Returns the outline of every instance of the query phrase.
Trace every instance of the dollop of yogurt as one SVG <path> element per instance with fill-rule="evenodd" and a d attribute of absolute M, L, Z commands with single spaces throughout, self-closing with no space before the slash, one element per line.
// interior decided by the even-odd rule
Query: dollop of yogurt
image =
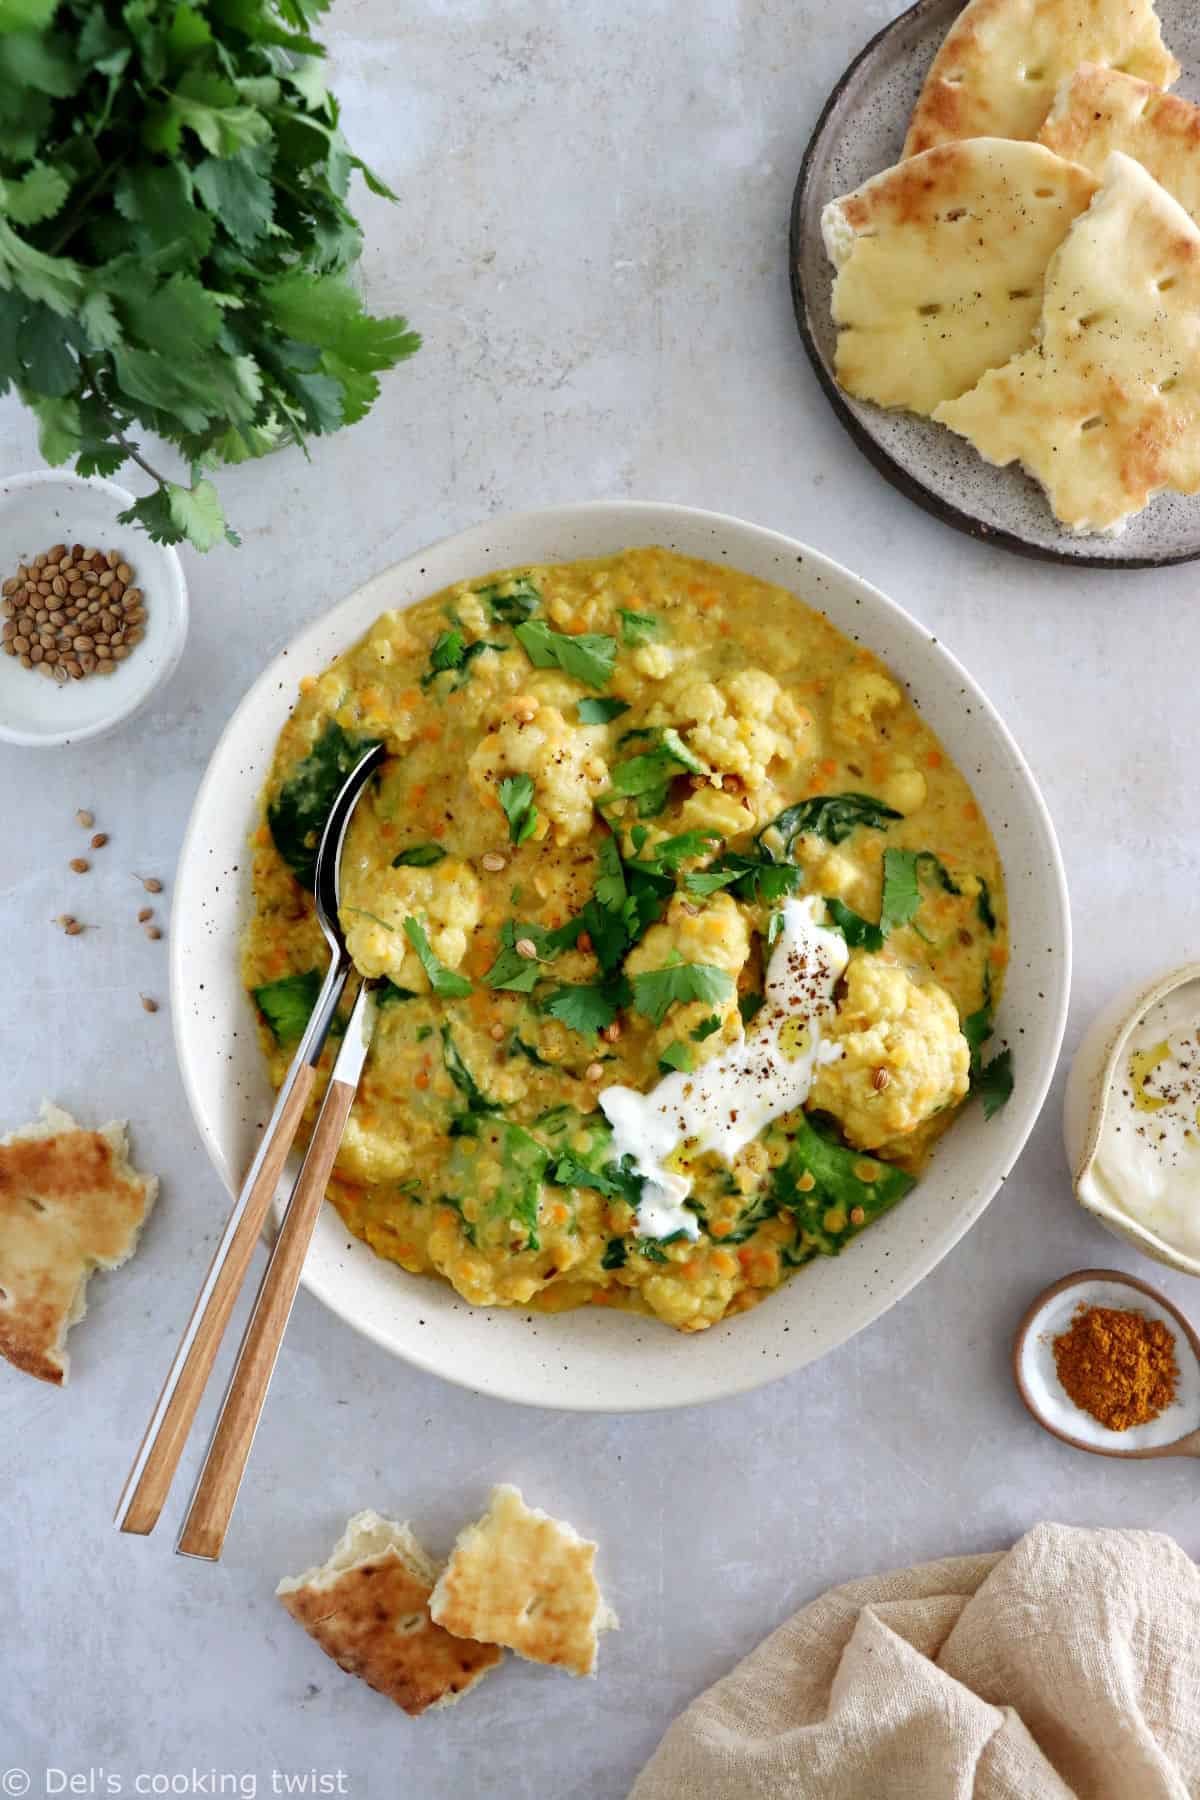
<path fill-rule="evenodd" d="M 834 988 L 849 961 L 845 938 L 818 923 L 825 903 L 816 896 L 783 901 L 782 926 L 766 971 L 764 1002 L 748 1034 L 744 1029 L 725 1051 L 692 1073 L 670 1073 L 646 1094 L 617 1084 L 602 1090 L 597 1099 L 613 1130 L 613 1154 L 619 1161 L 627 1155 L 644 1184 L 637 1215 L 638 1233 L 661 1240 L 681 1231 L 694 1240 L 700 1234 L 697 1218 L 684 1204 L 691 1191 L 691 1178 L 676 1166 L 681 1150 L 687 1158 L 710 1151 L 729 1161 L 758 1136 L 770 1121 L 804 1103 L 819 1067 L 841 1053 L 822 1039 L 823 1025 L 834 1010 Z"/>
<path fill-rule="evenodd" d="M 1090 1174 L 1096 1186 L 1111 1205 L 1186 1254 L 1200 1255 L 1200 983 L 1188 982 L 1168 993 L 1151 1008 L 1129 1038 L 1113 1083 Z"/>

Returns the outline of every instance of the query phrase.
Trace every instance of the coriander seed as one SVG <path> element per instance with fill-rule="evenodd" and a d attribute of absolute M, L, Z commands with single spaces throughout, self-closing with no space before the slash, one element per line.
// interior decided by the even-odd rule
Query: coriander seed
<path fill-rule="evenodd" d="M 88 860 L 82 857 L 72 858 L 69 864 L 70 869 L 75 873 L 80 874 L 88 872 L 91 866 Z"/>

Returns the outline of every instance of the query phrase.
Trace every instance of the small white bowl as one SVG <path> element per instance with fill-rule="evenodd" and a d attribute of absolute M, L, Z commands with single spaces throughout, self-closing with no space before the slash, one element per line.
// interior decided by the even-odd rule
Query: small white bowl
<path fill-rule="evenodd" d="M 1176 1248 L 1113 1206 L 1099 1186 L 1094 1171 L 1098 1143 L 1129 1038 L 1153 1006 L 1179 987 L 1200 979 L 1200 963 L 1189 963 L 1122 991 L 1098 1016 L 1081 1041 L 1072 1065 L 1064 1099 L 1064 1140 L 1078 1203 L 1109 1230 L 1158 1262 L 1189 1275 L 1200 1276 L 1200 1260 Z"/>
<path fill-rule="evenodd" d="M 139 528 L 117 523 L 117 515 L 134 503 L 134 496 L 112 482 L 52 470 L 0 479 L 0 581 L 9 579 L 20 563 L 62 541 L 119 550 L 129 559 L 146 599 L 146 636 L 112 676 L 93 676 L 60 684 L 24 669 L 16 658 L 0 655 L 0 739 L 25 747 L 49 747 L 99 738 L 132 716 L 176 669 L 186 639 L 188 620 L 187 588 L 180 560 L 172 548 L 156 544 Z"/>

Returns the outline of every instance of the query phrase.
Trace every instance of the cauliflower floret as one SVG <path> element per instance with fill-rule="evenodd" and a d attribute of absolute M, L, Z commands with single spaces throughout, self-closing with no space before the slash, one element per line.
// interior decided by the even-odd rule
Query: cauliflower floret
<path fill-rule="evenodd" d="M 907 757 L 897 757 L 892 770 L 884 781 L 880 789 L 880 795 L 889 806 L 906 815 L 919 810 L 925 803 L 927 796 L 927 784 L 924 776 Z"/>
<path fill-rule="evenodd" d="M 396 984 L 424 994 L 429 991 L 429 980 L 404 931 L 405 919 L 412 916 L 423 926 L 435 957 L 452 970 L 460 965 L 481 912 L 481 889 L 473 869 L 460 859 L 447 858 L 432 868 L 379 866 L 365 851 L 357 851 L 352 839 L 342 859 L 341 919 L 349 951 L 357 968 L 365 976 L 387 976 Z"/>
<path fill-rule="evenodd" d="M 860 896 L 865 884 L 865 871 L 815 833 L 804 833 L 793 842 L 793 854 L 805 870 L 805 888 L 811 892 L 848 901 Z"/>
<path fill-rule="evenodd" d="M 896 684 L 880 671 L 872 668 L 853 667 L 838 676 L 834 684 L 831 703 L 831 720 L 834 736 L 845 745 L 860 746 L 872 741 L 879 735 L 880 717 L 894 712 L 901 706 L 902 694 Z"/>
<path fill-rule="evenodd" d="M 468 776 L 475 791 L 489 804 L 493 803 L 500 780 L 507 775 L 524 772 L 535 780 L 537 810 L 545 827 L 534 835 L 545 835 L 545 828 L 552 828 L 557 844 L 585 838 L 593 826 L 593 799 L 608 786 L 608 765 L 594 749 L 588 735 L 569 726 L 561 710 L 530 696 L 519 696 L 510 702 L 498 726 L 478 744 L 468 763 Z"/>
<path fill-rule="evenodd" d="M 937 984 L 916 985 L 902 968 L 874 954 L 855 954 L 848 965 L 845 995 L 828 1030 L 827 1041 L 843 1053 L 836 1060 L 821 1066 L 811 1092 L 812 1105 L 837 1117 L 850 1144 L 867 1151 L 910 1134 L 930 1116 L 961 1099 L 968 1089 L 970 1054 L 953 1001 Z"/>
<path fill-rule="evenodd" d="M 717 681 L 691 681 L 674 698 L 676 720 L 686 728 L 688 745 L 720 775 L 736 775 L 751 790 L 764 786 L 769 766 L 777 760 L 792 762 L 811 756 L 815 743 L 815 725 L 810 712 L 797 706 L 772 677 L 762 670 L 748 669 Z"/>
<path fill-rule="evenodd" d="M 676 659 L 675 653 L 668 645 L 657 643 L 648 643 L 634 651 L 630 659 L 634 668 L 641 674 L 652 680 L 662 680 L 672 672 Z"/>
<path fill-rule="evenodd" d="M 733 838 L 753 829 L 758 821 L 756 809 L 745 795 L 728 789 L 717 789 L 706 783 L 690 791 L 679 810 L 679 831 L 695 829 L 712 832 L 724 838 Z"/>
<path fill-rule="evenodd" d="M 655 1034 L 656 1053 L 673 1041 L 684 1038 L 692 1045 L 690 1033 L 715 1013 L 724 1028 L 737 1016 L 736 981 L 750 954 L 749 929 L 745 917 L 732 897 L 721 891 L 702 907 L 678 894 L 671 901 L 664 919 L 651 927 L 626 960 L 625 972 L 631 979 L 641 973 L 662 968 L 674 962 L 712 965 L 727 972 L 733 980 L 730 992 L 722 1001 L 673 1003 Z M 692 1046 L 699 1064 L 723 1047 L 728 1034 L 723 1031 Z"/>

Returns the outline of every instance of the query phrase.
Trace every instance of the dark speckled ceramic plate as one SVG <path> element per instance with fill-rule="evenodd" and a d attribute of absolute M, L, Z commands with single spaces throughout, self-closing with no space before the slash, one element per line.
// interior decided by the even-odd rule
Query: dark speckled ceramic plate
<path fill-rule="evenodd" d="M 899 158 L 910 114 L 928 68 L 964 0 L 919 0 L 869 42 L 838 82 L 819 119 L 802 163 L 793 203 L 790 242 L 792 292 L 799 329 L 815 369 L 833 407 L 854 441 L 889 481 L 939 519 L 971 535 L 1030 557 L 1101 568 L 1155 567 L 1200 558 L 1200 499 L 1162 493 L 1117 536 L 1075 536 L 1056 523 L 1040 487 L 1016 467 L 999 470 L 984 462 L 960 438 L 929 420 L 859 402 L 839 389 L 833 375 L 836 333 L 830 310 L 833 270 L 825 254 L 819 222 L 826 201 L 852 190 Z M 1174 92 L 1200 100 L 1200 10 L 1193 0 L 1157 0 L 1165 38 L 1184 70 Z"/>

